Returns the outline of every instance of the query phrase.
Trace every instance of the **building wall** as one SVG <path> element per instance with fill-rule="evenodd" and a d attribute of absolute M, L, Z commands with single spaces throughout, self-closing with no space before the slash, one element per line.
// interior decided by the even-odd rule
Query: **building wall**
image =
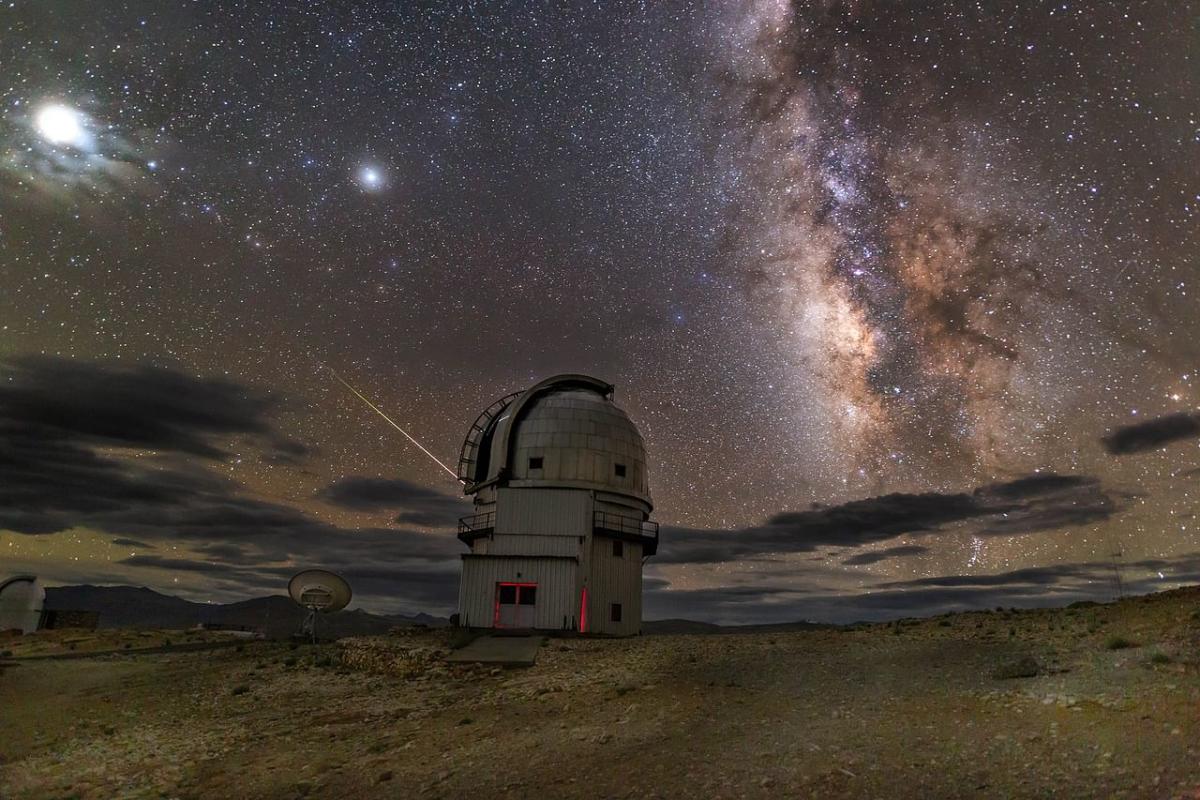
<path fill-rule="evenodd" d="M 613 538 L 593 536 L 594 512 L 598 510 L 642 520 L 649 514 L 649 504 L 637 498 L 582 488 L 501 485 L 495 488 L 495 505 L 485 508 L 496 511 L 493 535 L 474 540 L 471 554 L 464 556 L 459 608 L 461 624 L 470 627 L 493 627 L 497 582 L 531 582 L 539 584 L 534 627 L 550 630 L 578 630 L 583 588 L 588 587 L 587 633 L 623 636 L 640 634 L 642 606 L 642 545 L 623 540 L 623 556 L 613 557 Z M 612 622 L 612 603 L 622 604 L 621 622 Z"/>
<path fill-rule="evenodd" d="M 492 537 L 482 537 L 475 542 L 473 552 L 478 554 L 518 556 L 566 556 L 574 558 L 579 557 L 582 546 L 579 536 L 519 535 L 496 535 Z"/>
<path fill-rule="evenodd" d="M 463 556 L 463 568 L 459 599 L 460 624 L 467 627 L 493 627 L 497 582 L 537 583 L 538 587 L 534 616 L 534 627 L 545 630 L 576 629 L 578 625 L 579 599 L 576 593 L 578 578 L 578 561 L 574 558 L 495 556 L 467 554 Z"/>
<path fill-rule="evenodd" d="M 593 524 L 591 491 L 583 489 L 523 488 L 518 489 L 500 488 L 497 494 L 495 531 L 500 534 L 551 535 L 583 536 L 589 533 Z"/>
<path fill-rule="evenodd" d="M 647 503 L 632 497 L 597 491 L 594 498 L 594 510 L 648 519 L 651 509 Z"/>
<path fill-rule="evenodd" d="M 642 607 L 642 545 L 626 541 L 622 542 L 623 556 L 613 556 L 613 539 L 603 536 L 593 536 L 588 561 L 587 577 L 588 597 L 587 632 L 592 633 L 626 636 L 640 634 Z M 611 618 L 611 606 L 614 602 L 622 605 L 622 620 L 614 623 Z"/>

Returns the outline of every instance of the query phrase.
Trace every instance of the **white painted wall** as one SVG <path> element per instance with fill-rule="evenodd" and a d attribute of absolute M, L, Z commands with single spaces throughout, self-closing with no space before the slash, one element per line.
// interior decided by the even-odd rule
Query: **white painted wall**
<path fill-rule="evenodd" d="M 545 630 L 576 629 L 578 624 L 579 602 L 576 592 L 578 562 L 573 558 L 550 558 L 475 556 L 468 554 L 463 556 L 463 569 L 459 602 L 460 624 L 467 627 L 493 627 L 496 587 L 499 582 L 522 582 L 539 584 L 534 617 L 534 627 Z"/>

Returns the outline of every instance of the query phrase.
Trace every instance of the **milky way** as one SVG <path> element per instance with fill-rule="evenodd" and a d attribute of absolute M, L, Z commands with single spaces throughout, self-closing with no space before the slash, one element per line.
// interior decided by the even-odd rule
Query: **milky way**
<path fill-rule="evenodd" d="M 292 452 L 214 440 L 221 475 L 248 507 L 310 515 L 314 532 L 394 525 L 396 513 L 325 504 L 330 484 L 349 478 L 398 479 L 450 496 L 455 485 L 336 384 L 319 365 L 332 365 L 443 460 L 452 458 L 471 419 L 495 398 L 556 372 L 590 372 L 610 380 L 649 444 L 657 517 L 680 537 L 743 536 L 780 552 L 652 567 L 656 595 L 758 585 L 855 591 L 889 580 L 1107 561 L 1118 548 L 1153 571 L 1200 549 L 1193 523 L 1196 440 L 1112 431 L 1165 415 L 1196 413 L 1200 326 L 1193 296 L 1200 242 L 1200 95 L 1190 3 L 744 2 L 205 4 L 173 9 L 132 2 L 80 17 L 58 3 L 10 3 L 0 19 L 0 357 L 12 376 L 31 354 L 97 364 L 100 376 L 131 363 L 221 380 L 280 398 L 267 425 Z M 109 520 L 81 519 L 68 533 L 0 536 L 20 563 L 83 579 L 129 553 L 111 537 L 158 547 L 155 560 L 114 568 L 114 578 L 212 588 L 223 544 L 121 536 Z M 909 508 L 892 493 L 936 504 L 1047 475 L 1080 482 L 1028 526 L 958 518 L 941 525 L 888 517 L 874 536 L 813 551 L 803 537 L 845 511 Z M 47 107 L 69 111 L 48 129 L 37 121 Z M 184 567 L 200 553 L 208 571 Z"/>
<path fill-rule="evenodd" d="M 1039 432 L 1061 429 L 1059 416 L 1077 400 L 1054 385 L 1061 358 L 1079 362 L 1106 349 L 1102 331 L 1078 291 L 1105 291 L 1085 257 L 1096 257 L 1089 242 L 1067 241 L 1062 228 L 1079 238 L 1091 232 L 1091 219 L 1047 177 L 1041 151 L 1024 151 L 1014 143 L 1048 138 L 1004 112 L 1019 73 L 1045 39 L 1022 39 L 1006 16 L 946 5 L 929 13 L 939 28 L 894 4 L 750 4 L 728 23 L 739 35 L 721 42 L 730 65 L 721 87 L 733 110 L 730 160 L 745 171 L 741 236 L 743 262 L 759 282 L 759 296 L 789 322 L 799 380 L 818 400 L 804 410 L 816 415 L 823 443 L 839 452 L 838 470 L 893 481 L 906 474 L 937 481 L 1010 469 L 1045 454 L 1038 446 Z M 1059 359 L 1038 358 L 1051 342 Z"/>

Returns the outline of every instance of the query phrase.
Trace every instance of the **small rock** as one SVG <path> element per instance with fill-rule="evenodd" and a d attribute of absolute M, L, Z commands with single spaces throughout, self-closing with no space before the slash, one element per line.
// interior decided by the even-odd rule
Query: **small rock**
<path fill-rule="evenodd" d="M 394 775 L 393 771 L 387 770 L 380 773 L 377 778 L 376 783 L 382 783 L 390 781 L 393 779 Z"/>
<path fill-rule="evenodd" d="M 1037 676 L 1041 670 L 1039 663 L 1033 658 L 1028 655 L 1019 659 L 1000 665 L 993 673 L 994 679 L 1010 679 L 1032 677 Z"/>

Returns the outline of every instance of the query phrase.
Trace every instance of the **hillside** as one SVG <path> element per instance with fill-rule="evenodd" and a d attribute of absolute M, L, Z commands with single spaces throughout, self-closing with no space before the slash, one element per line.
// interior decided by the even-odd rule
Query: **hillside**
<path fill-rule="evenodd" d="M 0 796 L 17 800 L 50 797 L 302 798 L 480 797 L 837 798 L 1197 798 L 1200 787 L 1200 589 L 1185 589 L 1110 604 L 1060 609 L 976 612 L 887 624 L 721 636 L 667 634 L 620 640 L 550 639 L 530 670 L 506 670 L 445 665 L 450 632 L 430 630 L 309 647 L 263 642 L 215 651 L 41 662 L 10 661 L 0 672 L 0 703 L 7 728 L 0 746 Z"/>
<path fill-rule="evenodd" d="M 226 604 L 198 603 L 159 593 L 144 587 L 79 585 L 47 588 L 45 605 L 49 608 L 93 611 L 99 613 L 99 625 L 103 628 L 119 628 L 130 627 L 164 629 L 189 628 L 201 623 L 211 623 L 244 626 L 263 631 L 269 638 L 285 638 L 298 630 L 306 612 L 284 595 L 275 595 Z M 445 621 L 422 614 L 414 616 L 380 616 L 354 608 L 322 617 L 321 635 L 329 637 L 381 634 L 396 626 L 413 624 L 444 625 Z"/>

